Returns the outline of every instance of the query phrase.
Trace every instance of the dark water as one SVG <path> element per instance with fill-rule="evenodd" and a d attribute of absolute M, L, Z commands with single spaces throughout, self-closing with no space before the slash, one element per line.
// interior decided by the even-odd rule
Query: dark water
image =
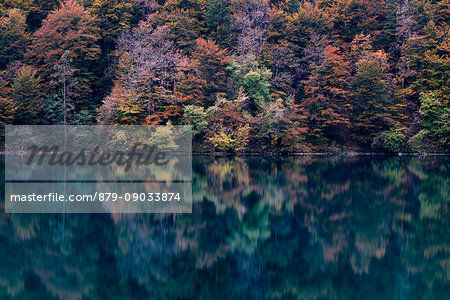
<path fill-rule="evenodd" d="M 297 158 L 214 158 L 196 157 L 193 162 L 194 194 L 193 214 L 173 215 L 108 215 L 104 214 L 62 215 L 0 214 L 0 299 L 293 299 L 450 299 L 450 158 L 444 157 L 418 159 L 409 157 L 342 158 L 307 157 Z"/>

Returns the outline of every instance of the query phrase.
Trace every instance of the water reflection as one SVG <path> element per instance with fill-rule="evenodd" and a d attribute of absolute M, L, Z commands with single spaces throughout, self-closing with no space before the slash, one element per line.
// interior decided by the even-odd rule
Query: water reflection
<path fill-rule="evenodd" d="M 0 299 L 229 299 L 450 299 L 450 194 L 450 159 L 445 157 L 419 159 L 408 157 L 344 158 L 340 157 L 262 158 L 222 158 L 196 157 L 193 161 L 193 214 L 103 215 L 1 215 L 0 253 L 2 257 L 0 271 Z"/>

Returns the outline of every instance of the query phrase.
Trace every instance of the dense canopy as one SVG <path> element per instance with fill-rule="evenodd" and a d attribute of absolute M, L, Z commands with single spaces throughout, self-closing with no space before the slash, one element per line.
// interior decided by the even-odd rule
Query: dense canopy
<path fill-rule="evenodd" d="M 450 120 L 449 1 L 405 0 L 326 0 L 310 1 L 288 0 L 113 0 L 46 0 L 4 0 L 0 5 L 0 122 L 6 124 L 190 124 L 194 127 L 194 150 L 201 151 L 252 152 L 371 151 L 393 152 L 418 151 L 441 151 L 449 148 Z"/>

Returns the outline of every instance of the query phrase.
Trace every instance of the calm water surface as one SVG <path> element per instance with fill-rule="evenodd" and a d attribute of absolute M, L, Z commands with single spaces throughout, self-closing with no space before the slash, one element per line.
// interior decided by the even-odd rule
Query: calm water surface
<path fill-rule="evenodd" d="M 180 215 L 110 215 L 104 214 L 62 215 L 47 214 L 33 215 L 2 213 L 0 217 L 0 299 L 450 299 L 450 157 L 429 157 L 422 159 L 409 157 L 341 158 L 337 157 L 265 158 L 217 158 L 195 157 L 193 161 L 193 213 Z"/>

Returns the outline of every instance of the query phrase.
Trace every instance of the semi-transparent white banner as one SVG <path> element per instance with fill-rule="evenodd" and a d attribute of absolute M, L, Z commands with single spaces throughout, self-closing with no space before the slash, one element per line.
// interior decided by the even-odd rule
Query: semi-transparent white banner
<path fill-rule="evenodd" d="M 192 152 L 191 153 L 192 135 L 190 126 L 27 126 L 6 125 L 5 130 L 5 212 L 10 213 L 52 213 L 56 212 L 77 213 L 169 213 L 191 212 Z"/>

